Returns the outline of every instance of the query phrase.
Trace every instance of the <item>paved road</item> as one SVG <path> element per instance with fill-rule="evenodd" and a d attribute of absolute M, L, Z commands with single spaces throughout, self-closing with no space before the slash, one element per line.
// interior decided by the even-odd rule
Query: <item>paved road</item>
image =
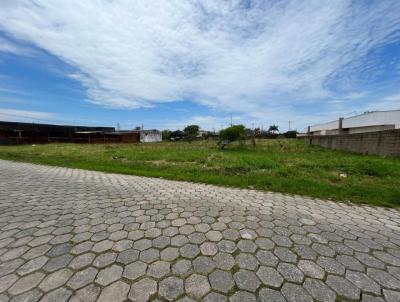
<path fill-rule="evenodd" d="M 103 301 L 107 302 L 130 301 L 318 301 L 400 301 L 400 213 L 395 210 L 355 206 L 283 194 L 234 189 L 149 178 L 109 174 L 70 169 L 0 161 L 0 301 Z"/>

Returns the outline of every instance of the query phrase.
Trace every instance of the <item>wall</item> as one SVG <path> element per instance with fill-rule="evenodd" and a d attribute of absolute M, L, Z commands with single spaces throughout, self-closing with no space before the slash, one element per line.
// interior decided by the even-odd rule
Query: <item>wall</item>
<path fill-rule="evenodd" d="M 161 142 L 162 140 L 162 136 L 161 132 L 157 131 L 141 131 L 140 134 L 140 142 Z"/>
<path fill-rule="evenodd" d="M 309 140 L 310 144 L 317 145 L 336 150 L 344 150 L 367 154 L 372 154 L 384 156 L 400 156 L 400 129 L 395 129 L 393 130 L 389 130 L 365 133 L 334 135 L 314 136 L 302 137 L 301 139 Z"/>

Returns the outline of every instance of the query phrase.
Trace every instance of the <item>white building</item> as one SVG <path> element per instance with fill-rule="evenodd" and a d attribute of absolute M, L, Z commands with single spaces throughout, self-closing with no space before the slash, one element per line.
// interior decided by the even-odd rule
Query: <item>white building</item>
<path fill-rule="evenodd" d="M 307 132 L 312 135 L 325 135 L 345 134 L 361 133 L 395 129 L 400 129 L 400 110 L 393 110 L 389 111 L 379 111 L 367 112 L 363 114 L 347 118 L 340 118 L 334 121 L 326 123 L 313 125 L 308 128 Z"/>
<path fill-rule="evenodd" d="M 153 129 L 154 130 L 139 130 L 140 134 L 140 142 L 146 142 L 144 143 L 153 142 L 161 142 L 162 140 L 162 135 L 161 131 Z"/>

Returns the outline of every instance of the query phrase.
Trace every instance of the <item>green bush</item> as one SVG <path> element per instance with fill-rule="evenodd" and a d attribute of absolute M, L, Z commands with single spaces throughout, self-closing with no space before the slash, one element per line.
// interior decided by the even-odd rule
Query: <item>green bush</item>
<path fill-rule="evenodd" d="M 221 143 L 222 141 L 226 141 L 228 143 L 235 141 L 244 139 L 246 133 L 245 126 L 241 125 L 234 125 L 222 130 L 221 130 L 219 134 L 220 139 Z"/>

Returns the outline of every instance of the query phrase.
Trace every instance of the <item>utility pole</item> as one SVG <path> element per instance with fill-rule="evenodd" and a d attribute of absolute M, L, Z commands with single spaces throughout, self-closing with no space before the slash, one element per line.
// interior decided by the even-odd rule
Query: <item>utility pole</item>
<path fill-rule="evenodd" d="M 230 126 L 233 126 L 233 122 L 232 113 L 230 115 Z"/>
<path fill-rule="evenodd" d="M 291 121 L 289 119 L 289 126 L 288 131 L 292 130 L 291 129 Z"/>

